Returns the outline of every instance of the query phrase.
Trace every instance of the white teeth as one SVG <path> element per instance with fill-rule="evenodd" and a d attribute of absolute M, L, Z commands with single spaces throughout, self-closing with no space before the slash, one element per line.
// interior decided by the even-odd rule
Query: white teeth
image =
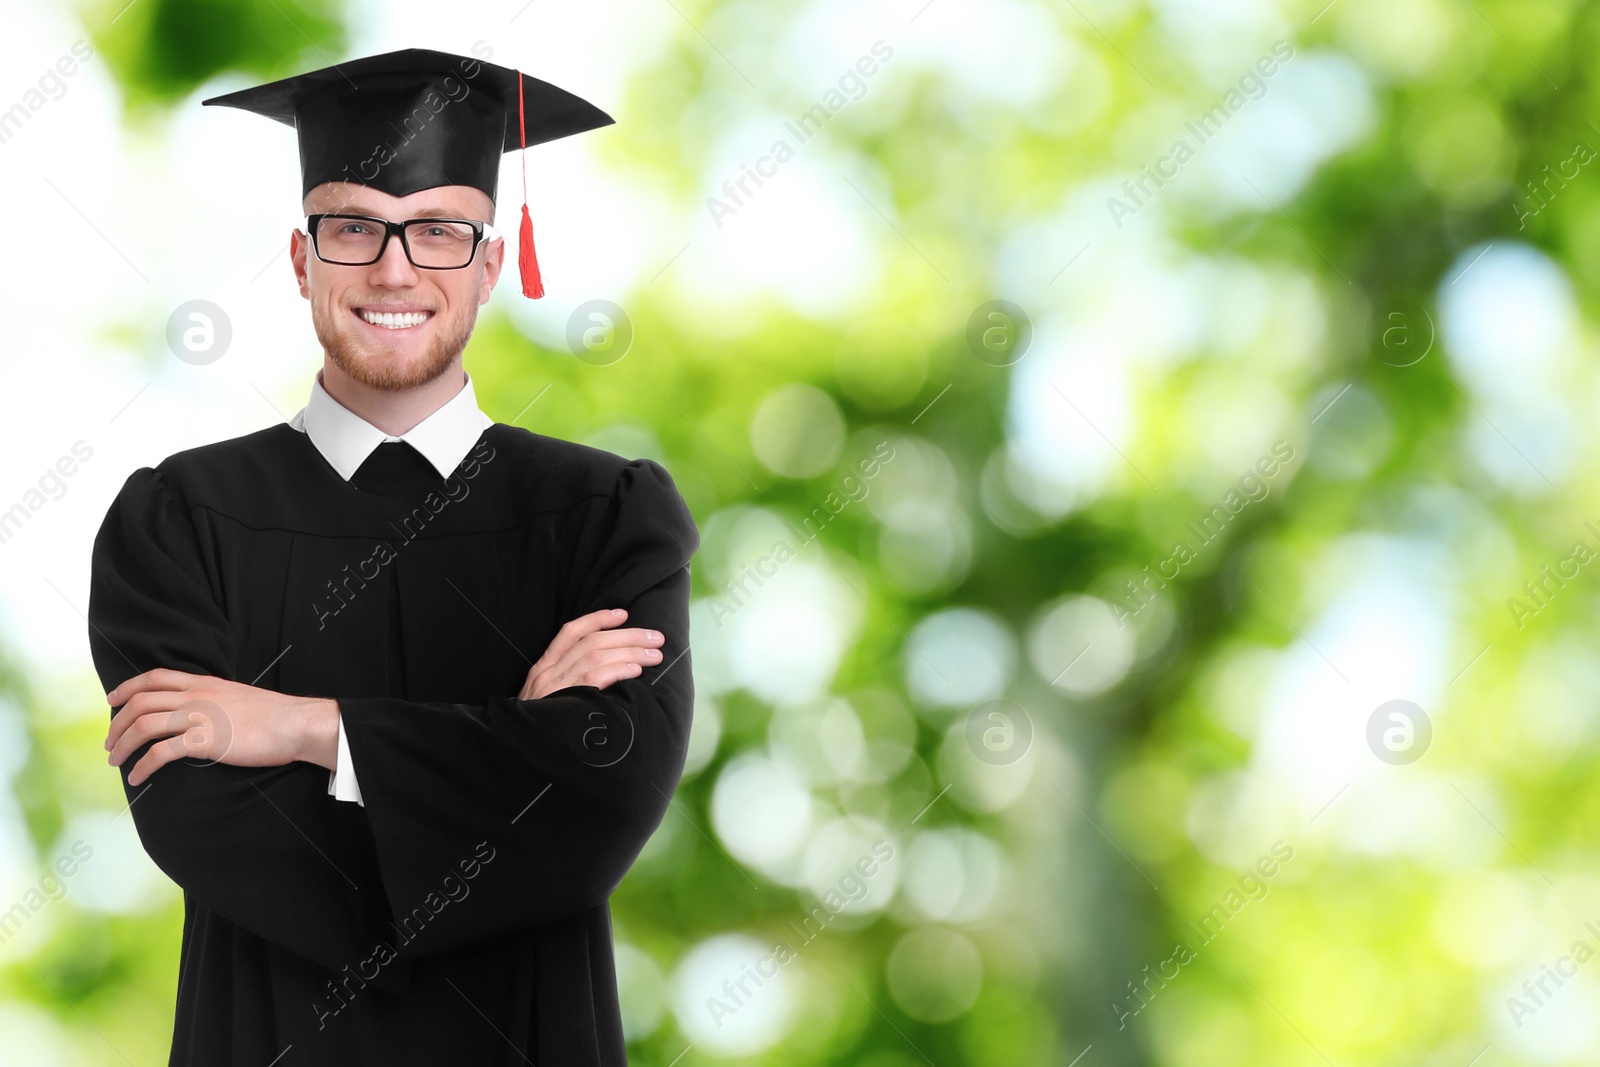
<path fill-rule="evenodd" d="M 422 324 L 428 318 L 430 313 L 422 312 L 390 313 L 378 313 L 361 309 L 357 312 L 365 321 L 371 324 L 391 329 L 406 328 Z"/>

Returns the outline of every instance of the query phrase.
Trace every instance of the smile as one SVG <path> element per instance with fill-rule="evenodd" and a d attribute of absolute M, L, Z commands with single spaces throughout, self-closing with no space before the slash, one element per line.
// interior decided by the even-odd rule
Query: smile
<path fill-rule="evenodd" d="M 406 329 L 418 326 L 427 321 L 432 315 L 432 311 L 378 312 L 358 307 L 355 312 L 364 321 L 370 325 L 393 330 Z"/>

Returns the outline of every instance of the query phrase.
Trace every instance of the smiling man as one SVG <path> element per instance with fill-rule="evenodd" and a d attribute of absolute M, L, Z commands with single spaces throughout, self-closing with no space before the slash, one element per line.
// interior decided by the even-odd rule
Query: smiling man
<path fill-rule="evenodd" d="M 287 424 L 175 454 L 129 475 L 95 538 L 89 612 L 90 648 L 111 709 L 106 758 L 121 770 L 134 824 L 149 855 L 184 891 L 185 919 L 171 1065 L 562 1064 L 625 1064 L 607 900 L 661 820 L 682 771 L 694 702 L 688 625 L 689 569 L 699 532 L 664 468 L 494 422 L 480 410 L 461 355 L 502 268 L 504 244 L 491 225 L 501 153 L 610 123 L 602 111 L 547 83 L 477 59 L 406 49 L 209 100 L 282 120 L 298 130 L 306 224 L 291 237 L 291 262 L 325 357 L 305 407 Z M 524 295 L 543 292 L 524 205 L 520 263 Z"/>

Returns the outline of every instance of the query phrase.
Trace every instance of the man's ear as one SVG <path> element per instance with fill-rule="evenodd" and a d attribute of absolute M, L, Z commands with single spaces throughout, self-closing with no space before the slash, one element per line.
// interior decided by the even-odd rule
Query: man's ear
<path fill-rule="evenodd" d="M 310 299 L 310 295 L 307 263 L 309 238 L 296 228 L 292 233 L 290 240 L 290 254 L 300 293 L 306 299 Z"/>
<path fill-rule="evenodd" d="M 480 280 L 479 305 L 486 304 L 502 270 L 505 250 L 505 242 L 503 238 L 498 237 L 485 243 L 483 271 Z"/>

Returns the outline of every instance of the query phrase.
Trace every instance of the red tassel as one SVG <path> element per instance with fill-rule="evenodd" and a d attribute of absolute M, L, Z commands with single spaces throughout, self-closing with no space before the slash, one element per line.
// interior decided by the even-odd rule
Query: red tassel
<path fill-rule="evenodd" d="M 541 298 L 544 293 L 541 276 L 535 253 L 531 219 L 526 203 L 522 207 L 519 235 L 519 263 L 523 292 L 527 298 Z"/>
<path fill-rule="evenodd" d="M 522 207 L 519 235 L 519 266 L 524 296 L 530 298 L 541 298 L 544 292 L 542 281 L 535 253 L 531 219 L 527 205 L 526 166 L 526 128 L 522 74 L 518 70 L 519 137 L 521 144 L 522 175 L 524 203 Z"/>

